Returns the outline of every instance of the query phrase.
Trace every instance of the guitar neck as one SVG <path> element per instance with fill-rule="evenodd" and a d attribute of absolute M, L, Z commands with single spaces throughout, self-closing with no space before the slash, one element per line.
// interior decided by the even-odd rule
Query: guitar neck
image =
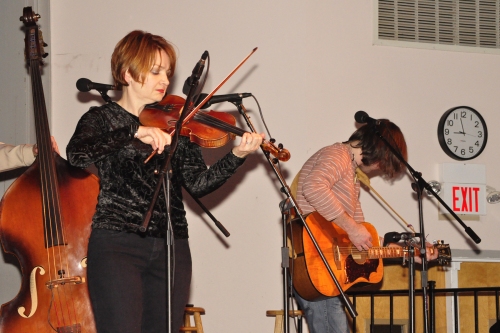
<path fill-rule="evenodd" d="M 403 247 L 395 246 L 393 247 L 373 247 L 366 251 L 362 251 L 367 253 L 367 259 L 393 258 L 408 257 L 408 247 Z M 416 255 L 419 256 L 420 252 L 418 248 L 414 249 Z"/>

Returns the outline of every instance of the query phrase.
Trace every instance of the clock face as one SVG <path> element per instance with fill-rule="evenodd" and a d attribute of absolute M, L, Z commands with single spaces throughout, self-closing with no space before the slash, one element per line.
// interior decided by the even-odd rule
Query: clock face
<path fill-rule="evenodd" d="M 440 145 L 446 154 L 451 157 L 458 160 L 468 160 L 477 157 L 484 149 L 486 145 L 488 133 L 485 121 L 477 111 L 470 107 L 464 106 L 460 106 L 451 109 L 445 112 L 441 118 L 438 125 L 438 137 Z"/>

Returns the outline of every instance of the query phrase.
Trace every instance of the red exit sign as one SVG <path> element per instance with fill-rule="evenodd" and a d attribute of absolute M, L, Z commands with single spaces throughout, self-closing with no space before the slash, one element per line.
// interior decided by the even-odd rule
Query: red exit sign
<path fill-rule="evenodd" d="M 486 188 L 485 184 L 468 184 L 448 183 L 444 183 L 444 188 L 443 199 L 455 213 L 459 214 L 480 215 L 486 215 Z"/>

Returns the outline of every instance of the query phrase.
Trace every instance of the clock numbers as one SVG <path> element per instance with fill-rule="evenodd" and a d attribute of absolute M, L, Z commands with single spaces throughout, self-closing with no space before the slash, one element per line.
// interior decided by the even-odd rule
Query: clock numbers
<path fill-rule="evenodd" d="M 486 144 L 487 138 L 487 130 L 485 121 L 477 111 L 469 107 L 457 107 L 447 111 L 441 118 L 438 128 L 438 138 L 441 146 L 446 153 L 451 157 L 461 160 L 465 160 L 473 158 L 479 155 L 483 150 Z"/>

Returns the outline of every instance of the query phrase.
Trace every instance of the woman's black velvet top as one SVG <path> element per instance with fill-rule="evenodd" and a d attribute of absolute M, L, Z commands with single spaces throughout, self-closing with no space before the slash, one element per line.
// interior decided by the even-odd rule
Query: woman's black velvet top
<path fill-rule="evenodd" d="M 97 168 L 100 179 L 100 189 L 96 211 L 93 217 L 92 227 L 114 230 L 124 230 L 140 233 L 138 229 L 149 207 L 159 178 L 154 173 L 155 169 L 160 169 L 167 154 L 156 155 L 145 165 L 144 160 L 151 154 L 152 147 L 133 137 L 139 126 L 139 118 L 131 114 L 114 102 L 103 106 L 92 108 L 82 116 L 67 147 L 67 158 L 71 165 L 84 168 L 94 163 Z M 190 142 L 187 137 L 179 137 L 177 149 L 172 159 L 171 198 L 171 217 L 175 239 L 188 238 L 188 229 L 182 197 L 181 187 L 183 186 L 196 197 L 201 197 L 219 188 L 236 170 L 245 161 L 230 152 L 208 168 L 203 159 L 200 147 Z M 161 190 L 145 234 L 152 237 L 164 237 L 167 218 L 164 191 Z"/>

